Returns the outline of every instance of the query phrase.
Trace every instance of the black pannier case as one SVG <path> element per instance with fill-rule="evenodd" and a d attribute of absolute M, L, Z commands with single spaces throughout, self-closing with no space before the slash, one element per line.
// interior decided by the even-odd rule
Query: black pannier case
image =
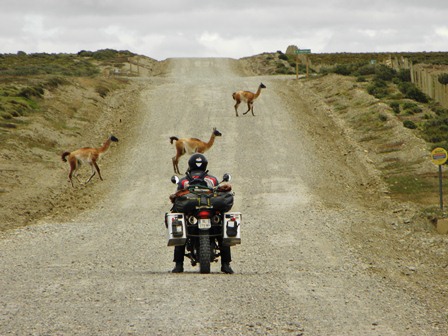
<path fill-rule="evenodd" d="M 232 208 L 234 199 L 233 198 L 233 192 L 218 192 L 218 193 L 207 195 L 197 195 L 193 193 L 189 193 L 176 198 L 171 212 L 186 213 L 190 213 L 194 211 L 198 206 L 203 205 L 211 205 L 216 210 L 222 212 L 228 212 Z"/>

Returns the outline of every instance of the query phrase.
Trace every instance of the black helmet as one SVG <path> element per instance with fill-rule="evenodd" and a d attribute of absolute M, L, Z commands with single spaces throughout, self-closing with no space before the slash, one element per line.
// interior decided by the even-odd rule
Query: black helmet
<path fill-rule="evenodd" d="M 207 167 L 208 163 L 208 161 L 204 155 L 197 153 L 191 156 L 188 162 L 189 169 L 187 170 L 191 171 L 198 170 L 205 171 Z"/>

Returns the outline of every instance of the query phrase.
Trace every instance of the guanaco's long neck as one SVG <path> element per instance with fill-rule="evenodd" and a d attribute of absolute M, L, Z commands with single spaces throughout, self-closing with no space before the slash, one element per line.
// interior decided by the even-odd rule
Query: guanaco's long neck
<path fill-rule="evenodd" d="M 256 99 L 261 93 L 261 86 L 259 86 L 258 89 L 255 94 L 254 99 Z"/>
<path fill-rule="evenodd" d="M 208 150 L 214 143 L 215 139 L 215 135 L 216 134 L 212 133 L 211 137 L 208 142 L 207 145 Z"/>
<path fill-rule="evenodd" d="M 110 138 L 102 145 L 103 146 L 98 149 L 99 153 L 105 153 L 109 148 L 111 143 L 111 139 Z"/>

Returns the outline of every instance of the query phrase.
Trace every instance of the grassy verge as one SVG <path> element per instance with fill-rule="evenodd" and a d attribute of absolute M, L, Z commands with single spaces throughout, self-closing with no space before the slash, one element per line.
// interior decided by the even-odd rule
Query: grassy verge
<path fill-rule="evenodd" d="M 330 73 L 348 76 L 356 81 L 356 88 L 364 90 L 377 99 L 370 109 L 364 109 L 363 112 L 356 113 L 350 121 L 351 126 L 365 133 L 365 141 L 371 143 L 376 142 L 376 155 L 385 154 L 382 162 L 379 167 L 389 188 L 392 197 L 396 199 L 414 202 L 433 212 L 438 212 L 437 204 L 439 203 L 439 184 L 437 170 L 435 164 L 433 173 L 423 172 L 419 170 L 424 160 L 430 161 L 429 152 L 436 147 L 443 147 L 448 149 L 448 110 L 422 93 L 419 89 L 410 82 L 410 73 L 406 71 L 397 72 L 384 65 L 358 62 L 354 64 L 337 65 L 324 71 L 324 75 Z M 387 131 L 391 127 L 390 118 L 402 124 L 403 132 L 411 132 L 417 137 L 424 140 L 427 145 L 427 157 L 419 157 L 412 159 L 403 157 L 400 153 L 409 144 L 395 139 L 396 134 Z M 334 109 L 340 113 L 343 109 L 340 102 L 335 102 Z M 438 58 L 438 61 L 448 63 L 448 58 L 446 53 L 444 59 Z M 444 186 L 448 184 L 448 178 L 443 176 Z M 382 108 L 378 108 L 378 104 L 382 104 Z"/>
<path fill-rule="evenodd" d="M 99 78 L 102 69 L 107 66 L 118 68 L 122 67 L 127 58 L 135 55 L 127 51 L 116 51 L 107 49 L 94 52 L 82 51 L 77 54 L 48 54 L 44 53 L 28 54 L 21 52 L 14 54 L 0 54 L 0 134 L 7 134 L 27 122 L 23 117 L 41 112 L 44 93 L 53 91 L 62 86 L 73 83 L 78 78 Z M 120 86 L 110 81 L 98 79 L 90 83 L 98 94 L 103 98 Z"/>

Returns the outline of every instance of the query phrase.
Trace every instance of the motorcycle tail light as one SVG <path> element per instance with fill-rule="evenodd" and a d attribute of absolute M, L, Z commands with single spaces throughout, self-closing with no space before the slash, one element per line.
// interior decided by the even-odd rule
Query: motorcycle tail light
<path fill-rule="evenodd" d="M 199 212 L 197 217 L 201 219 L 203 219 L 210 218 L 210 214 L 209 211 L 207 211 L 203 210 Z"/>

